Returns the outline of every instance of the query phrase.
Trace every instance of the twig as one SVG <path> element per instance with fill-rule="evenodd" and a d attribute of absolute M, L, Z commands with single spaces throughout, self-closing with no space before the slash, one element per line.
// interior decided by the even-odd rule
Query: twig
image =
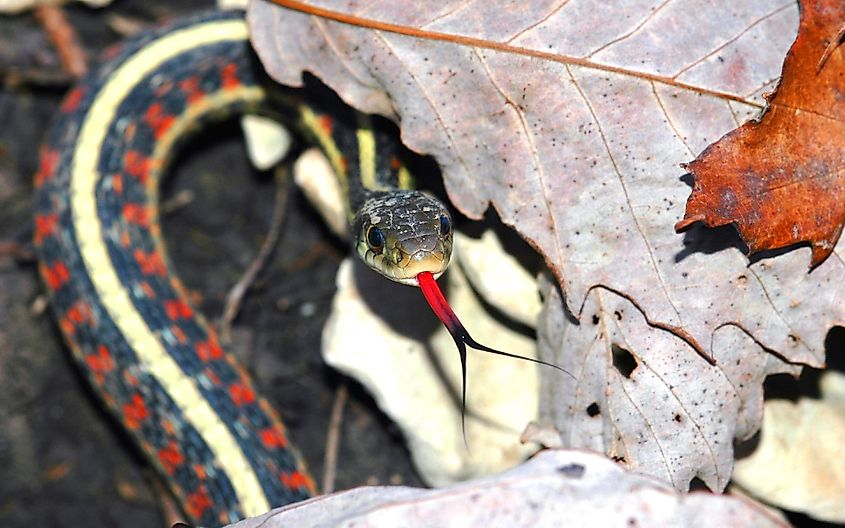
<path fill-rule="evenodd" d="M 156 475 L 150 475 L 150 480 L 154 494 L 158 500 L 157 500 L 160 511 L 165 520 L 165 526 L 176 526 L 185 518 L 181 512 L 178 505 L 163 481 Z"/>
<path fill-rule="evenodd" d="M 77 38 L 76 32 L 65 16 L 61 8 L 54 6 L 45 6 L 36 7 L 35 15 L 47 33 L 49 38 L 55 46 L 64 69 L 78 79 L 87 72 L 87 57 Z"/>
<path fill-rule="evenodd" d="M 11 87 L 25 86 L 52 87 L 66 88 L 75 81 L 75 77 L 64 71 L 42 69 L 38 68 L 15 68 L 13 67 L 6 70 L 0 70 L 0 76 L 3 80 L 4 85 Z"/>
<path fill-rule="evenodd" d="M 159 212 L 163 215 L 170 214 L 192 203 L 195 199 L 195 195 L 193 191 L 188 189 L 178 191 L 174 196 L 167 200 L 162 202 L 159 206 Z"/>
<path fill-rule="evenodd" d="M 302 252 L 302 254 L 287 265 L 283 267 L 283 271 L 287 274 L 292 274 L 311 267 L 323 257 L 329 257 L 339 262 L 346 255 L 338 250 L 336 245 L 324 242 L 317 242 Z"/>
<path fill-rule="evenodd" d="M 345 384 L 338 387 L 332 409 L 330 419 L 326 442 L 326 450 L 324 463 L 323 486 L 323 494 L 328 494 L 334 492 L 337 464 L 337 459 L 339 448 L 341 433 L 341 427 L 343 412 L 348 396 L 348 390 Z"/>
<path fill-rule="evenodd" d="M 284 167 L 278 167 L 275 172 L 276 187 L 275 206 L 268 234 L 257 256 L 241 278 L 230 291 L 226 299 L 225 308 L 219 324 L 219 331 L 222 342 L 228 345 L 231 341 L 231 324 L 237 316 L 246 293 L 263 267 L 278 241 L 281 233 L 287 199 L 289 194 L 287 182 L 288 172 Z"/>

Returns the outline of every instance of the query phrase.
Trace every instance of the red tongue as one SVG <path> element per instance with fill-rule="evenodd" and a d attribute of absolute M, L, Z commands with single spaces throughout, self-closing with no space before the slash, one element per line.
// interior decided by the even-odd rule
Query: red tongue
<path fill-rule="evenodd" d="M 461 362 L 462 374 L 461 408 L 462 414 L 462 429 L 466 443 L 465 426 L 466 394 L 466 346 L 481 351 L 513 358 L 525 360 L 551 367 L 561 371 L 574 378 L 571 373 L 560 367 L 544 361 L 508 353 L 490 348 L 477 342 L 471 337 L 450 306 L 439 288 L 436 281 L 430 272 L 423 272 L 418 274 L 416 278 L 424 296 L 431 308 L 450 333 L 458 349 Z"/>
<path fill-rule="evenodd" d="M 461 331 L 466 334 L 465 330 L 459 319 L 451 308 L 438 286 L 436 281 L 430 272 L 422 272 L 417 275 L 417 280 L 420 288 L 426 300 L 436 315 L 447 328 L 452 336 L 457 341 L 456 332 Z"/>

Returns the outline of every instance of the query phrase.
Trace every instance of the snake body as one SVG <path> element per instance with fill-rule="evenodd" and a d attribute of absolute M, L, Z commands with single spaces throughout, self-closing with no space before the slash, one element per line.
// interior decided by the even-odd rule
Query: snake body
<path fill-rule="evenodd" d="M 215 12 L 147 32 L 106 53 L 104 61 L 67 95 L 42 149 L 40 167 L 36 175 L 35 243 L 39 266 L 60 329 L 78 365 L 104 403 L 167 482 L 188 516 L 195 522 L 210 526 L 227 523 L 311 496 L 315 487 L 298 456 L 290 448 L 284 427 L 267 401 L 260 396 L 241 363 L 221 345 L 215 331 L 190 303 L 166 256 L 158 219 L 158 185 L 176 147 L 193 131 L 218 117 L 247 112 L 271 113 L 299 129 L 326 153 L 345 191 L 354 247 L 367 263 L 393 280 L 409 283 L 420 269 L 440 274 L 448 263 L 451 246 L 451 221 L 442 204 L 408 188 L 409 178 L 394 156 L 396 142 L 370 127 L 369 118 L 339 105 L 319 107 L 294 91 L 270 89 L 250 49 L 242 12 Z"/>

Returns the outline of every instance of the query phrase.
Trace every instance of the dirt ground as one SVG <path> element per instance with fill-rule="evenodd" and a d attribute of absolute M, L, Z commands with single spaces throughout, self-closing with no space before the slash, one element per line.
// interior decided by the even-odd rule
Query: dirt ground
<path fill-rule="evenodd" d="M 44 298 L 31 255 L 32 176 L 37 167 L 37 148 L 69 82 L 40 24 L 32 14 L 0 18 L 0 204 L 0 429 L 0 527 L 103 526 L 143 527 L 164 526 L 161 486 L 79 376 L 44 305 Z M 330 234 L 304 199 L 295 190 L 291 195 L 280 245 L 249 295 L 233 330 L 236 348 L 262 391 L 281 413 L 291 435 L 320 483 L 331 408 L 339 386 L 349 386 L 350 398 L 344 414 L 336 486 L 341 489 L 368 483 L 419 484 L 399 435 L 359 387 L 324 366 L 319 353 L 321 331 L 334 293 L 334 274 L 348 247 Z M 192 142 L 179 158 L 165 187 L 163 201 L 189 190 L 194 198 L 163 217 L 166 238 L 177 269 L 213 321 L 221 313 L 226 293 L 254 257 L 267 232 L 274 203 L 273 178 L 250 169 L 236 122 L 209 130 Z M 126 1 L 99 11 L 73 5 L 65 10 L 86 49 L 93 55 L 121 37 L 116 29 L 128 23 L 148 24 L 209 6 L 211 2 Z"/>

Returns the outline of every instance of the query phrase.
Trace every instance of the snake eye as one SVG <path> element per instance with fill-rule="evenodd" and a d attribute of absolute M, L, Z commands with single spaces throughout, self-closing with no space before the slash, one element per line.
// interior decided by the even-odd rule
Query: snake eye
<path fill-rule="evenodd" d="M 381 254 L 384 248 L 385 239 L 382 231 L 378 227 L 374 226 L 370 226 L 367 231 L 366 236 L 367 242 L 371 250 L 377 254 Z"/>
<path fill-rule="evenodd" d="M 439 220 L 439 228 L 441 236 L 446 236 L 450 233 L 451 229 L 451 223 L 448 217 L 444 215 L 440 215 Z"/>

